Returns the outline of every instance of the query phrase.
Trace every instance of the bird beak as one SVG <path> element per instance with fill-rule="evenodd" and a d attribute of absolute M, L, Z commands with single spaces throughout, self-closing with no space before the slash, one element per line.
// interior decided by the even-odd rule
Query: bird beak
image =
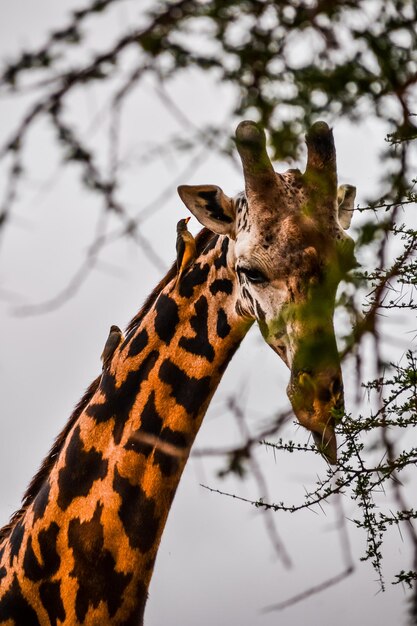
<path fill-rule="evenodd" d="M 191 216 L 190 216 L 186 218 L 185 219 L 185 223 L 188 224 L 189 220 L 190 222 Z"/>

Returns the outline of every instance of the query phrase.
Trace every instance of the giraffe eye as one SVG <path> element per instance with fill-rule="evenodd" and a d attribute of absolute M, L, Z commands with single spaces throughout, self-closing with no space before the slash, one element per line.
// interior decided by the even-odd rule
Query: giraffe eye
<path fill-rule="evenodd" d="M 263 272 L 255 268 L 243 267 L 238 267 L 237 270 L 238 275 L 244 275 L 249 282 L 258 284 L 262 283 L 267 282 L 267 278 Z"/>

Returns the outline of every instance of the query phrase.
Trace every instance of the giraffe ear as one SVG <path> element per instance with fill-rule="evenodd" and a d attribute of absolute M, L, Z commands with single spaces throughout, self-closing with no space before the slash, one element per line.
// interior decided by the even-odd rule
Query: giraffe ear
<path fill-rule="evenodd" d="M 227 235 L 234 238 L 235 222 L 235 212 L 233 200 L 224 194 L 221 188 L 214 185 L 209 185 L 191 186 L 183 185 L 178 187 L 178 193 L 184 203 L 201 224 L 216 234 Z"/>
<path fill-rule="evenodd" d="M 354 209 L 354 202 L 356 194 L 356 187 L 347 184 L 339 186 L 337 194 L 338 206 L 338 212 L 339 222 L 343 229 L 346 230 L 350 227 Z"/>

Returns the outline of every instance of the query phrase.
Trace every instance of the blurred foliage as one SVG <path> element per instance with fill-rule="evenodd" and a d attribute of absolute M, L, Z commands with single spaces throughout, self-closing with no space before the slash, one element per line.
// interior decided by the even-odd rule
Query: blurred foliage
<path fill-rule="evenodd" d="M 361 560 L 369 562 L 376 571 L 381 591 L 387 589 L 383 565 L 385 535 L 393 527 L 398 528 L 399 537 L 406 536 L 412 551 L 404 553 L 404 568 L 412 562 L 413 570 L 402 569 L 390 582 L 413 590 L 410 601 L 409 624 L 417 624 L 417 600 L 415 590 L 417 575 L 417 532 L 415 526 L 417 512 L 408 487 L 410 480 L 414 481 L 417 464 L 417 441 L 415 435 L 417 424 L 417 355 L 414 348 L 405 350 L 399 362 L 387 360 L 383 350 L 384 336 L 383 322 L 388 313 L 395 316 L 400 312 L 411 311 L 407 325 L 401 328 L 402 334 L 411 324 L 412 344 L 417 334 L 413 312 L 417 310 L 416 278 L 417 230 L 395 222 L 403 205 L 383 205 L 384 217 L 380 222 L 366 219 L 359 228 L 358 251 L 371 245 L 374 265 L 372 270 L 357 269 L 347 279 L 339 292 L 337 305 L 350 315 L 351 324 L 340 339 L 342 344 L 341 355 L 343 359 L 353 358 L 356 362 L 357 385 L 368 398 L 368 402 L 362 402 L 358 391 L 358 412 L 338 416 L 336 430 L 339 445 L 337 468 L 328 467 L 325 476 L 319 476 L 314 489 L 305 493 L 304 501 L 298 503 L 274 502 L 263 497 L 256 500 L 244 500 L 256 507 L 269 511 L 294 513 L 303 509 L 313 510 L 336 496 L 347 496 L 355 502 L 357 514 L 351 521 L 366 534 L 366 547 Z M 319 453 L 313 444 L 298 444 L 281 438 L 275 440 L 262 438 L 261 445 L 275 453 Z M 371 367 L 378 377 L 364 383 Z M 345 574 L 352 573 L 354 566 L 348 561 Z M 404 202 L 414 204 L 415 200 L 411 193 Z M 388 254 L 388 246 L 394 243 L 396 252 Z M 231 460 L 227 467 L 229 472 L 235 471 Z M 228 459 L 234 459 L 232 450 Z M 396 326 L 402 326 L 399 318 Z M 239 468 L 239 477 L 244 472 Z M 376 209 L 368 207 L 368 212 Z"/>
<path fill-rule="evenodd" d="M 78 160 L 86 169 L 92 165 L 92 157 L 75 128 L 62 133 L 65 109 L 71 93 L 97 81 L 107 81 L 127 70 L 129 76 L 113 96 L 115 109 L 134 87 L 151 74 L 163 83 L 192 67 L 212 73 L 218 81 L 236 87 L 232 114 L 240 119 L 249 116 L 269 129 L 273 159 L 287 159 L 298 155 L 304 131 L 319 115 L 332 118 L 342 116 L 353 121 L 375 116 L 387 122 L 387 147 L 384 157 L 388 160 L 392 185 L 386 178 L 384 193 L 395 201 L 408 189 L 409 144 L 416 136 L 415 114 L 410 110 L 412 95 L 417 79 L 417 55 L 416 4 L 410 0 L 341 1 L 315 0 L 284 2 L 273 0 L 186 0 L 153 2 L 152 8 L 138 17 L 139 26 L 133 26 L 100 52 L 86 54 L 85 62 L 71 60 L 74 47 L 88 53 L 95 20 L 124 0 L 95 0 L 81 10 L 73 11 L 67 25 L 52 32 L 38 49 L 23 51 L 16 59 L 6 62 L 0 76 L 0 92 L 23 91 L 29 87 L 37 93 L 30 109 L 0 151 L 0 157 L 21 148 L 30 127 L 39 117 L 46 117 L 55 126 L 67 160 Z M 105 181 L 98 175 L 92 179 L 91 172 L 83 179 L 105 197 L 108 206 L 113 204 L 114 181 Z M 7 201 L 1 210 L 3 224 L 9 207 Z M 134 52 L 128 68 L 125 61 L 126 51 Z"/>
<path fill-rule="evenodd" d="M 174 78 L 194 67 L 215 77 L 217 81 L 235 87 L 230 119 L 254 118 L 269 130 L 272 158 L 286 160 L 299 157 L 305 130 L 318 118 L 345 118 L 354 122 L 377 118 L 386 125 L 386 146 L 381 158 L 381 187 L 366 207 L 357 207 L 358 212 L 366 212 L 357 233 L 357 250 L 370 250 L 374 266 L 355 271 L 339 293 L 339 304 L 348 314 L 352 324 L 343 338 L 342 356 L 356 359 L 358 380 L 374 399 L 370 415 L 344 415 L 337 427 L 341 448 L 337 470 L 329 469 L 302 505 L 271 504 L 262 499 L 252 502 L 259 508 L 291 511 L 311 507 L 337 493 L 349 493 L 358 505 L 358 517 L 353 522 L 367 534 L 367 545 L 364 558 L 373 564 L 383 589 L 385 585 L 382 568 L 384 534 L 391 525 L 406 528 L 413 550 L 413 570 L 407 562 L 395 581 L 415 587 L 417 572 L 417 533 L 412 523 L 417 513 L 406 504 L 400 476 L 416 467 L 417 451 L 401 434 L 417 425 L 417 370 L 414 350 L 408 350 L 400 363 L 386 362 L 381 355 L 381 313 L 390 310 L 416 310 L 417 267 L 416 262 L 417 231 L 399 222 L 400 211 L 415 204 L 412 151 L 417 134 L 416 117 L 417 50 L 416 3 L 410 0 L 292 0 L 185 0 L 152 2 L 152 8 L 138 16 L 138 25 L 133 24 L 99 52 L 89 52 L 95 21 L 123 0 L 97 0 L 72 13 L 66 25 L 50 34 L 39 48 L 22 51 L 17 57 L 4 63 L 0 78 L 0 94 L 33 92 L 30 105 L 0 151 L 0 159 L 9 163 L 9 183 L 0 210 L 0 230 L 6 225 L 24 169 L 22 157 L 31 127 L 41 119 L 48 120 L 63 151 L 64 160 L 79 165 L 85 185 L 104 199 L 105 209 L 117 213 L 129 235 L 136 229 L 117 196 L 119 183 L 116 168 L 110 172 L 101 171 L 95 153 L 84 143 L 81 131 L 65 117 L 71 94 L 98 82 L 109 82 L 116 137 L 118 116 L 131 91 L 150 75 L 164 88 Z M 185 151 L 204 141 L 208 146 L 232 154 L 233 142 L 217 146 L 225 130 L 214 125 L 171 140 L 173 149 Z M 231 471 L 243 477 L 254 441 L 230 453 L 224 475 Z M 362 384 L 364 342 L 373 339 L 376 379 Z M 395 496 L 396 510 L 381 512 L 375 504 L 375 494 L 387 489 Z M 281 441 L 264 444 L 288 452 L 310 452 L 312 447 Z M 417 616 L 416 592 L 411 615 Z M 78 56 L 71 56 L 74 49 L 84 52 Z"/>

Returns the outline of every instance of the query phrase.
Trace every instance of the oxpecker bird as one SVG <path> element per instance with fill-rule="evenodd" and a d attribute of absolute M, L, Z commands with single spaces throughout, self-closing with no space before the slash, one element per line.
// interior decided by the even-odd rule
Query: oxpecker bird
<path fill-rule="evenodd" d="M 116 349 L 119 345 L 123 339 L 123 335 L 121 330 L 117 325 L 112 325 L 110 328 L 109 334 L 104 347 L 101 357 L 103 370 L 108 366 Z"/>
<path fill-rule="evenodd" d="M 196 247 L 195 240 L 192 234 L 188 231 L 187 227 L 190 217 L 181 220 L 177 224 L 177 237 L 176 241 L 177 263 L 177 277 L 175 285 L 178 284 L 183 273 L 193 262 L 196 257 Z"/>

